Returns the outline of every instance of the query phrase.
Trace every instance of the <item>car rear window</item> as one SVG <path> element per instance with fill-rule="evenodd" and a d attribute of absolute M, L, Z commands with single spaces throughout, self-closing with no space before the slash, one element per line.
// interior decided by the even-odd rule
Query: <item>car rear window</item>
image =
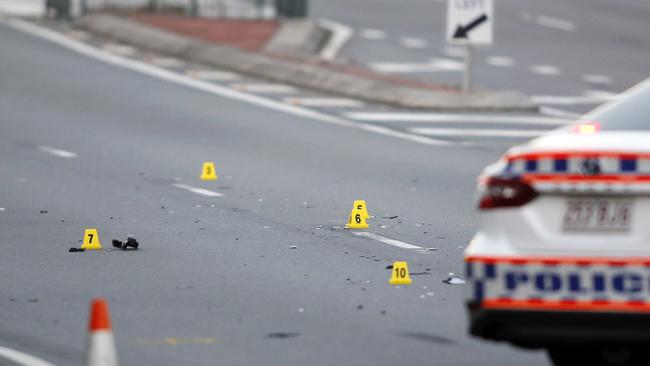
<path fill-rule="evenodd" d="M 645 82 L 644 84 L 633 91 L 624 95 L 623 99 L 601 109 L 597 109 L 591 114 L 587 118 L 599 123 L 602 130 L 609 131 L 650 131 L 650 82 Z"/>

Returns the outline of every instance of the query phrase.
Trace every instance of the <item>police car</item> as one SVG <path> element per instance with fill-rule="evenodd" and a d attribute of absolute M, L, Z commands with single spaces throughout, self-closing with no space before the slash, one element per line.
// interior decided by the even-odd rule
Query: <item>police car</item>
<path fill-rule="evenodd" d="M 622 95 L 618 100 L 598 108 L 575 123 L 553 131 L 523 145 L 512 148 L 496 163 L 486 168 L 479 178 L 479 229 L 465 252 L 470 331 L 473 335 L 529 348 L 546 348 L 555 365 L 650 365 L 650 181 L 650 78 Z"/>

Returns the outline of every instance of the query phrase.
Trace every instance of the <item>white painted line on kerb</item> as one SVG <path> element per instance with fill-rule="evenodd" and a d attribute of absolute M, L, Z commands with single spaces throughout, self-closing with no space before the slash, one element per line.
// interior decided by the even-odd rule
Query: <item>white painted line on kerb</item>
<path fill-rule="evenodd" d="M 236 84 L 232 84 L 231 87 L 237 90 L 254 93 L 271 94 L 289 94 L 296 93 L 298 90 L 294 87 L 287 85 L 282 84 L 254 83 L 238 83 Z"/>
<path fill-rule="evenodd" d="M 296 97 L 292 98 L 286 98 L 285 102 L 289 104 L 296 105 L 311 107 L 330 107 L 353 108 L 357 108 L 363 106 L 363 102 L 357 100 L 344 98 L 299 98 Z"/>
<path fill-rule="evenodd" d="M 76 153 L 59 149 L 57 149 L 47 146 L 39 146 L 38 149 L 46 153 L 56 156 L 64 158 L 68 158 L 68 159 L 77 157 Z"/>
<path fill-rule="evenodd" d="M 540 95 L 539 95 L 535 96 L 532 96 L 531 99 L 535 104 L 554 105 L 591 105 L 600 104 L 614 100 L 619 97 L 616 95 L 591 95 L 569 96 Z"/>
<path fill-rule="evenodd" d="M 409 131 L 418 134 L 436 136 L 450 136 L 457 137 L 455 136 L 472 137 L 492 137 L 515 138 L 529 138 L 536 137 L 549 131 L 541 130 L 518 130 L 496 129 L 457 129 L 435 128 L 410 128 Z"/>
<path fill-rule="evenodd" d="M 428 43 L 426 40 L 418 38 L 411 38 L 408 37 L 400 39 L 400 45 L 403 47 L 411 49 L 422 49 L 428 47 Z"/>
<path fill-rule="evenodd" d="M 131 56 L 135 55 L 136 51 L 133 47 L 126 45 L 109 43 L 109 44 L 104 44 L 103 49 L 111 53 L 112 53 L 123 56 Z"/>
<path fill-rule="evenodd" d="M 416 123 L 468 123 L 491 124 L 514 124 L 516 125 L 527 124 L 557 126 L 563 125 L 569 122 L 569 119 L 534 116 L 490 115 L 454 114 L 430 113 L 390 113 L 358 112 L 351 112 L 342 114 L 347 118 L 367 122 L 393 122 Z"/>
<path fill-rule="evenodd" d="M 354 232 L 355 235 L 365 237 L 371 239 L 390 245 L 404 249 L 424 249 L 421 247 L 417 246 L 397 240 L 384 237 L 380 235 L 369 232 L 362 231 L 358 232 Z"/>
<path fill-rule="evenodd" d="M 575 31 L 576 29 L 575 23 L 570 21 L 548 16 L 540 15 L 535 18 L 535 23 L 542 26 L 559 30 L 568 31 Z"/>
<path fill-rule="evenodd" d="M 233 81 L 241 79 L 241 75 L 231 72 L 224 71 L 204 70 L 188 70 L 187 75 L 193 78 L 198 79 L 209 81 Z"/>
<path fill-rule="evenodd" d="M 31 355 L 9 348 L 4 347 L 0 347 L 0 358 L 5 359 L 17 364 L 27 366 L 54 366 L 54 365 L 46 361 Z"/>
<path fill-rule="evenodd" d="M 362 29 L 360 32 L 360 36 L 365 39 L 372 40 L 381 40 L 386 38 L 386 32 L 382 30 L 376 29 Z"/>
<path fill-rule="evenodd" d="M 515 63 L 513 59 L 509 57 L 501 56 L 490 56 L 486 58 L 486 63 L 493 66 L 500 67 L 510 67 L 514 66 Z"/>
<path fill-rule="evenodd" d="M 530 67 L 530 70 L 534 73 L 541 75 L 552 76 L 556 76 L 561 74 L 562 73 L 561 69 L 555 66 L 549 65 L 534 65 Z"/>
<path fill-rule="evenodd" d="M 148 75 L 155 78 L 180 85 L 207 93 L 268 109 L 300 117 L 314 121 L 367 132 L 430 146 L 454 146 L 463 145 L 463 142 L 452 142 L 415 135 L 385 127 L 351 121 L 317 111 L 288 104 L 259 96 L 245 93 L 204 81 L 193 79 L 187 76 L 163 69 L 141 62 L 108 53 L 50 30 L 19 19 L 0 20 L 1 23 L 7 24 L 13 28 L 57 44 L 74 52 L 99 61 L 119 67 Z"/>
<path fill-rule="evenodd" d="M 182 67 L 184 64 L 184 62 L 178 59 L 169 57 L 154 57 L 149 59 L 150 63 L 159 67 L 174 68 Z"/>
<path fill-rule="evenodd" d="M 172 184 L 174 187 L 188 191 L 194 193 L 210 197 L 221 197 L 224 195 L 223 194 L 205 189 L 191 186 L 179 183 Z"/>
<path fill-rule="evenodd" d="M 344 24 L 325 19 L 320 19 L 319 24 L 324 28 L 330 31 L 331 35 L 325 46 L 321 50 L 319 54 L 320 58 L 327 61 L 333 61 L 343 47 L 349 40 L 353 36 L 354 32 L 352 28 Z"/>

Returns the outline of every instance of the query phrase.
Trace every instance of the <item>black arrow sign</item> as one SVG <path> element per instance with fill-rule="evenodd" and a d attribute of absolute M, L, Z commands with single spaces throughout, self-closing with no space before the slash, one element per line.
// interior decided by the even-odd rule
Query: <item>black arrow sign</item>
<path fill-rule="evenodd" d="M 483 14 L 465 26 L 458 25 L 456 30 L 453 36 L 454 39 L 463 38 L 468 38 L 468 34 L 470 31 L 484 22 L 488 20 L 487 14 Z"/>

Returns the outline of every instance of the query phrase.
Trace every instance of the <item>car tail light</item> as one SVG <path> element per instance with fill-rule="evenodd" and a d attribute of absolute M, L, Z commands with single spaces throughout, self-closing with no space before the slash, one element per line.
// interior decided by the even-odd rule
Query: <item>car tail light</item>
<path fill-rule="evenodd" d="M 489 177 L 479 185 L 480 195 L 481 193 L 479 207 L 481 210 L 510 207 L 518 207 L 526 204 L 536 198 L 538 194 L 533 187 L 528 184 L 517 177 L 509 178 Z"/>

